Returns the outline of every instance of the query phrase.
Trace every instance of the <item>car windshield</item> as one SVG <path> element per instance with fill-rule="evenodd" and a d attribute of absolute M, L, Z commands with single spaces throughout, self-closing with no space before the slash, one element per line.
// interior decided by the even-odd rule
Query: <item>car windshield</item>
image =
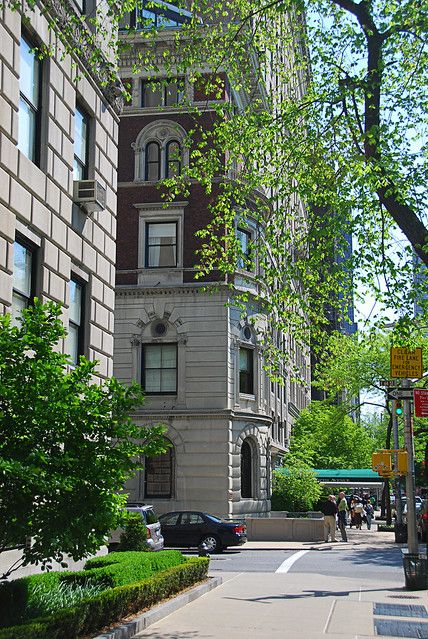
<path fill-rule="evenodd" d="M 204 513 L 207 518 L 217 523 L 221 523 L 221 519 L 218 518 L 212 515 L 205 513 Z"/>

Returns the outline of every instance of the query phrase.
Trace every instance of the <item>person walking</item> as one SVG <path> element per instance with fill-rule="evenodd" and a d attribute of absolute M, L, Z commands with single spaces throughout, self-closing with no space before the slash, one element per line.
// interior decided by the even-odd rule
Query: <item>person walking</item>
<path fill-rule="evenodd" d="M 347 542 L 347 535 L 346 531 L 347 515 L 348 510 L 349 510 L 345 495 L 345 494 L 342 490 L 339 494 L 338 514 L 339 528 L 341 533 L 342 541 Z"/>
<path fill-rule="evenodd" d="M 334 495 L 329 495 L 327 500 L 323 501 L 321 505 L 321 511 L 324 515 L 324 541 L 327 543 L 329 540 L 329 535 L 333 543 L 337 541 L 335 538 L 336 528 L 336 518 L 337 510 L 336 499 Z"/>
<path fill-rule="evenodd" d="M 362 502 L 361 502 L 358 497 L 357 499 L 354 506 L 354 519 L 355 525 L 357 530 L 361 530 L 362 524 L 362 519 L 364 512 L 364 508 Z"/>
<path fill-rule="evenodd" d="M 367 526 L 367 530 L 371 530 L 371 525 L 374 514 L 374 509 L 371 503 L 369 501 L 364 508 Z"/>

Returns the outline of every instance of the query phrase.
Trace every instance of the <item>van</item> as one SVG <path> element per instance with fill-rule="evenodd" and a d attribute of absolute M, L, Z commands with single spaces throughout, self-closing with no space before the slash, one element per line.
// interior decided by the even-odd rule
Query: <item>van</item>
<path fill-rule="evenodd" d="M 150 550 L 155 551 L 163 549 L 164 545 L 164 539 L 161 532 L 161 526 L 157 516 L 152 505 L 141 505 L 133 504 L 126 506 L 126 510 L 131 513 L 139 514 L 143 520 L 147 528 L 147 543 Z M 123 530 L 122 528 L 117 528 L 112 534 L 108 542 L 110 552 L 116 550 L 120 542 L 120 537 Z"/>

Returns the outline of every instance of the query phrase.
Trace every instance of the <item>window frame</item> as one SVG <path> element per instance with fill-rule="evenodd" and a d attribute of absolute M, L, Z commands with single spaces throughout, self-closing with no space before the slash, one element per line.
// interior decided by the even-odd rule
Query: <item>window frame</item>
<path fill-rule="evenodd" d="M 86 348 L 85 337 L 86 299 L 86 287 L 87 283 L 72 272 L 69 282 L 70 290 L 69 316 L 68 327 L 68 340 L 70 333 L 70 325 L 77 328 L 77 357 L 75 361 L 71 359 L 71 353 L 68 353 L 71 366 L 77 366 L 79 362 L 79 358 L 81 355 L 85 355 L 85 346 Z M 72 282 L 80 287 L 80 321 L 78 325 L 74 320 L 70 319 L 71 297 L 71 284 Z"/>
<path fill-rule="evenodd" d="M 166 178 L 175 177 L 181 175 L 182 163 L 181 158 L 182 152 L 182 148 L 179 140 L 175 139 L 169 139 L 165 146 L 165 155 L 164 162 L 165 160 L 165 165 L 164 169 Z M 170 159 L 169 155 L 170 153 L 170 146 L 173 144 L 178 146 L 178 159 Z M 170 163 L 178 165 L 178 172 L 170 174 L 169 166 L 170 168 Z"/>
<path fill-rule="evenodd" d="M 162 150 L 161 146 L 158 141 L 153 140 L 149 140 L 145 145 L 144 150 L 144 181 L 149 182 L 157 182 L 162 179 Z M 157 161 L 149 160 L 149 154 L 148 150 L 151 145 L 155 146 L 157 149 Z M 149 178 L 149 165 L 157 165 L 157 172 L 158 178 L 154 179 Z"/>
<path fill-rule="evenodd" d="M 172 396 L 176 396 L 178 391 L 178 346 L 177 342 L 159 342 L 157 343 L 149 342 L 142 344 L 141 361 L 141 385 L 145 395 L 156 396 L 168 395 Z M 146 388 L 146 356 L 147 348 L 159 348 L 161 349 L 165 346 L 175 346 L 175 390 L 157 391 L 148 391 Z M 174 370 L 174 369 L 161 366 L 159 369 L 151 369 L 154 370 Z M 162 387 L 162 383 L 160 383 L 160 390 Z"/>
<path fill-rule="evenodd" d="M 14 241 L 14 248 L 13 273 L 15 273 L 15 251 L 16 244 L 25 249 L 31 256 L 31 260 L 29 278 L 29 292 L 28 296 L 14 285 L 15 276 L 12 276 L 12 299 L 11 312 L 14 319 L 15 319 L 14 306 L 13 302 L 14 298 L 18 298 L 24 300 L 25 306 L 22 308 L 28 308 L 34 304 L 34 298 L 36 295 L 37 269 L 37 265 L 36 261 L 37 257 L 37 247 L 25 238 L 24 238 L 17 234 Z"/>
<path fill-rule="evenodd" d="M 91 128 L 91 117 L 79 100 L 76 103 L 74 115 L 74 131 L 73 154 L 73 180 L 87 180 L 89 177 L 89 171 L 90 159 L 89 152 Z M 81 114 L 83 123 L 86 123 L 85 146 L 85 158 L 83 163 L 82 160 L 76 153 L 76 115 L 78 111 Z M 75 167 L 77 163 L 83 169 L 81 177 L 75 174 Z"/>
<path fill-rule="evenodd" d="M 141 79 L 141 108 L 150 109 L 155 109 L 173 107 L 180 104 L 184 99 L 186 93 L 185 80 L 185 76 L 179 76 L 175 77 L 158 78 L 153 80 Z M 160 94 L 160 104 L 147 105 L 146 90 L 151 86 L 157 87 Z M 172 102 L 168 98 L 168 93 L 169 89 L 172 85 L 176 85 L 177 100 Z"/>
<path fill-rule="evenodd" d="M 255 353 L 254 348 L 250 348 L 246 345 L 240 345 L 238 354 L 239 376 L 239 393 L 243 395 L 255 396 L 255 374 L 254 357 Z M 246 353 L 248 368 L 244 369 L 241 368 L 241 351 Z M 246 379 L 246 383 L 244 384 L 244 379 Z M 248 390 L 249 387 L 252 390 Z"/>
<path fill-rule="evenodd" d="M 145 236 L 144 240 L 145 246 L 145 252 L 144 267 L 151 270 L 156 269 L 176 269 L 179 263 L 178 254 L 178 220 L 168 220 L 146 221 L 145 226 Z M 149 230 L 151 226 L 160 225 L 166 225 L 169 224 L 173 224 L 175 227 L 175 243 L 167 246 L 171 246 L 175 247 L 175 265 L 157 265 L 153 266 L 149 265 L 149 250 L 152 245 L 149 244 Z"/>
<path fill-rule="evenodd" d="M 167 449 L 166 453 L 149 458 L 145 457 L 144 472 L 144 497 L 150 499 L 172 499 L 174 492 L 174 454 L 173 445 Z M 168 493 L 161 493 L 151 492 L 147 489 L 148 481 L 148 475 L 150 468 L 150 464 L 160 460 L 159 458 L 167 455 L 169 456 L 169 473 L 168 480 L 169 488 Z M 156 482 L 156 473 L 153 471 L 154 480 Z"/>
<path fill-rule="evenodd" d="M 251 243 L 253 241 L 254 233 L 249 229 L 238 225 L 236 228 L 236 234 L 239 245 L 242 253 L 238 255 L 237 264 L 237 269 L 245 271 L 249 273 L 254 273 L 255 269 L 254 259 L 252 254 L 252 250 Z M 242 250 L 242 243 L 241 239 L 242 236 L 246 236 L 247 248 L 245 254 Z"/>
<path fill-rule="evenodd" d="M 20 38 L 20 64 L 19 87 L 18 131 L 18 148 L 31 162 L 40 167 L 41 157 L 41 124 L 43 96 L 42 91 L 42 82 L 44 71 L 43 66 L 43 62 L 37 58 L 36 54 L 32 51 L 38 47 L 35 41 L 23 28 Z M 36 91 L 37 93 L 37 104 L 33 104 L 29 97 L 22 91 L 22 85 L 21 81 L 23 68 L 22 59 L 22 44 L 23 40 L 27 46 L 30 54 L 34 57 L 37 67 Z M 31 153 L 29 154 L 22 148 L 21 143 L 22 123 L 20 115 L 21 109 L 21 99 L 34 115 L 34 131 L 32 136 L 31 145 Z M 26 140 L 28 146 L 30 141 Z"/>

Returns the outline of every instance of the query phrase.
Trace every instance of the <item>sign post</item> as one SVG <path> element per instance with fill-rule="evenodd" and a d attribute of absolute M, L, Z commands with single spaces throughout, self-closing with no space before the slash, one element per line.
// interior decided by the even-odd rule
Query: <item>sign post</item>
<path fill-rule="evenodd" d="M 423 376 L 422 357 L 422 348 L 420 347 L 413 349 L 392 347 L 390 353 L 390 376 L 393 378 L 398 378 L 402 379 L 402 383 L 401 392 L 393 391 L 390 393 L 396 395 L 392 399 L 398 400 L 403 399 L 403 404 L 404 432 L 405 448 L 407 452 L 406 492 L 407 496 L 407 516 L 408 550 L 409 554 L 417 554 L 419 549 L 417 535 L 416 523 L 415 490 L 414 449 L 412 426 L 412 420 L 411 401 L 414 395 L 410 395 L 412 378 L 420 378 Z"/>

